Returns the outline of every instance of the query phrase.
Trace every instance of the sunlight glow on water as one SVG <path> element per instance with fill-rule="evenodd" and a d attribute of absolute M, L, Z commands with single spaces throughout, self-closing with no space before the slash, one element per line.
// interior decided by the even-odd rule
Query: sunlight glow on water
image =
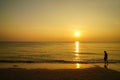
<path fill-rule="evenodd" d="M 1 61 L 6 60 L 10 62 L 10 61 L 27 62 L 39 62 L 43 63 L 45 62 L 49 63 L 53 62 L 58 63 L 75 63 L 85 62 L 86 63 L 97 62 L 95 63 L 99 62 L 104 63 L 103 60 L 104 55 L 104 51 L 105 49 L 108 53 L 109 58 L 109 62 L 115 62 L 120 63 L 120 43 L 82 43 L 78 41 L 74 41 L 76 42 L 48 42 L 30 43 L 25 43 L 19 42 L 21 43 L 16 42 L 12 43 L 0 43 L 0 59 Z"/>
<path fill-rule="evenodd" d="M 75 44 L 75 57 L 73 61 L 79 61 L 80 59 L 78 52 L 79 54 L 79 41 L 76 41 Z"/>
<path fill-rule="evenodd" d="M 74 61 L 79 61 L 80 60 L 79 51 L 79 41 L 76 41 L 75 44 L 75 56 Z M 74 64 L 76 65 L 76 69 L 78 69 L 82 66 L 78 63 Z"/>
<path fill-rule="evenodd" d="M 77 41 L 75 42 L 76 50 L 75 52 L 78 53 L 79 51 L 79 41 Z"/>

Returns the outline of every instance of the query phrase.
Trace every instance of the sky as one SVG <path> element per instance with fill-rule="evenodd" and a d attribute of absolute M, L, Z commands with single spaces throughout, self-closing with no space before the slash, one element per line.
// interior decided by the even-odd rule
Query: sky
<path fill-rule="evenodd" d="M 107 42 L 114 41 L 120 41 L 120 0 L 0 0 L 0 41 L 73 41 L 78 40 L 82 42 L 93 41 L 104 42 L 109 41 Z M 79 31 L 80 35 L 79 37 L 75 37 L 74 35 L 75 31 Z"/>

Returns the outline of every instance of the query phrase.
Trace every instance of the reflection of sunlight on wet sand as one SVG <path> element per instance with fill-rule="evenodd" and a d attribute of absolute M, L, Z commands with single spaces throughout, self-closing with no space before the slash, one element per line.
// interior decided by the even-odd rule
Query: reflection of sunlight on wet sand
<path fill-rule="evenodd" d="M 78 63 L 72 64 L 66 64 L 54 63 L 50 64 L 52 63 L 30 63 L 32 64 L 26 63 L 0 63 L 1 67 L 0 65 L 0 68 L 19 68 L 32 69 L 83 69 L 93 67 L 95 66 L 92 64 L 82 64 Z M 116 68 L 116 65 L 113 65 L 113 69 L 115 66 L 115 69 L 119 69 L 119 64 Z M 103 67 L 103 64 L 97 64 L 102 67 Z M 14 67 L 14 65 L 17 65 L 17 67 Z"/>
<path fill-rule="evenodd" d="M 77 69 L 81 67 L 81 64 L 77 63 L 76 62 L 76 67 Z"/>

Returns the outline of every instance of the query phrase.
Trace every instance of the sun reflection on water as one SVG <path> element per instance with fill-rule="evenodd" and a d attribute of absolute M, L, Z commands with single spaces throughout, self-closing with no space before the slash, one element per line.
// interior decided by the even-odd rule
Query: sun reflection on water
<path fill-rule="evenodd" d="M 75 42 L 76 50 L 75 52 L 78 53 L 79 51 L 79 41 L 77 41 Z"/>
<path fill-rule="evenodd" d="M 79 50 L 79 41 L 76 41 L 75 44 L 75 56 L 74 61 L 78 61 L 76 62 L 80 61 Z M 81 65 L 78 63 L 74 64 L 76 65 L 76 69 L 80 68 Z"/>
<path fill-rule="evenodd" d="M 74 61 L 79 61 L 79 41 L 76 41 L 75 44 L 75 55 L 74 53 L 75 56 Z"/>

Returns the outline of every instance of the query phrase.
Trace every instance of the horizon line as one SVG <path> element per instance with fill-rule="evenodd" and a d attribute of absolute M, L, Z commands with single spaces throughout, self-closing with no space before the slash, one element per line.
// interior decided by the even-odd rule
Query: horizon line
<path fill-rule="evenodd" d="M 74 42 L 79 41 L 77 40 L 75 41 L 0 41 L 0 43 L 10 42 L 13 43 L 33 43 L 46 42 Z M 80 41 L 78 42 L 85 43 L 113 43 L 111 42 L 116 43 L 120 43 L 120 41 Z"/>

